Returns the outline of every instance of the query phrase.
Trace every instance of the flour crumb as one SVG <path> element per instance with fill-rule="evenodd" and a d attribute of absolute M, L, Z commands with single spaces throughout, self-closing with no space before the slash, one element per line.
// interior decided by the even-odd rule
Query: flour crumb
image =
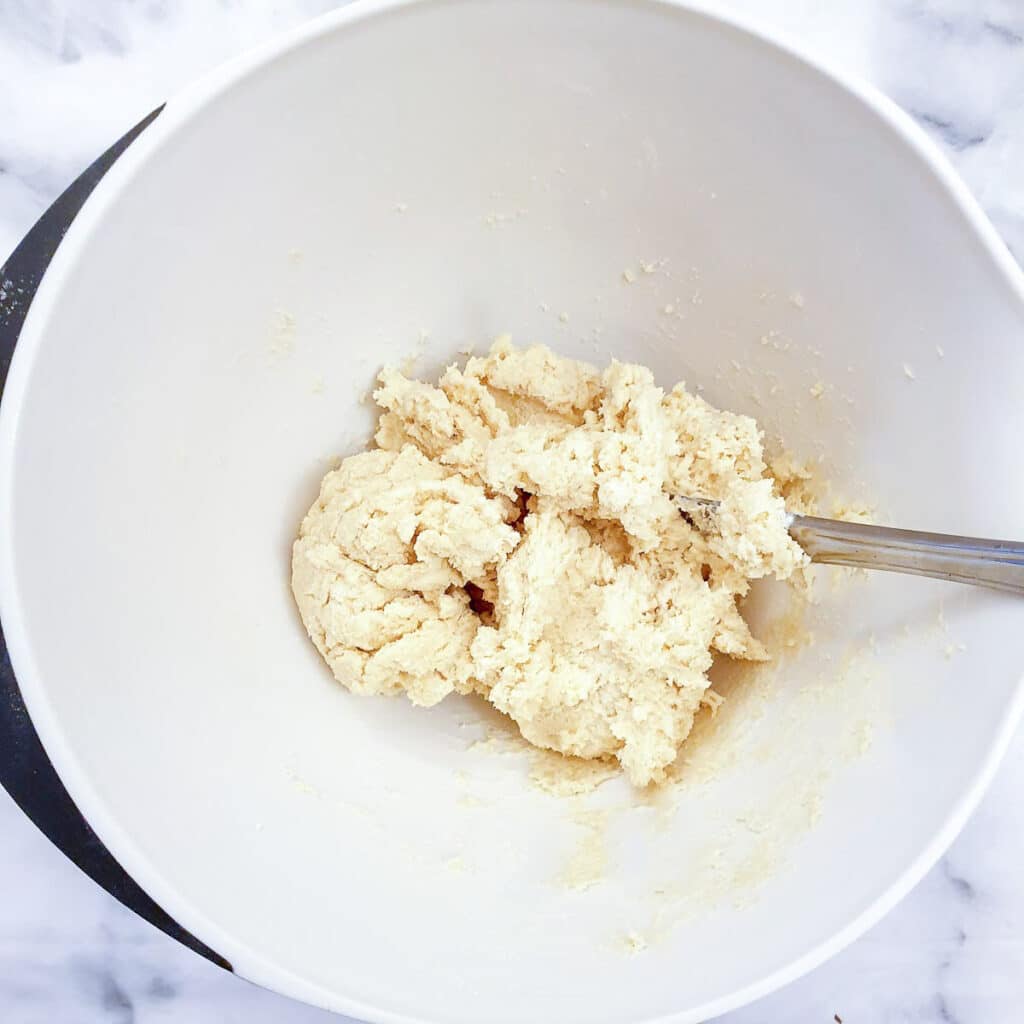
<path fill-rule="evenodd" d="M 302 263 L 304 257 L 303 252 L 297 248 L 290 248 L 287 253 L 288 261 L 294 264 Z"/>
<path fill-rule="evenodd" d="M 795 291 L 789 295 L 789 303 L 795 308 L 799 310 L 803 310 L 805 306 L 805 299 L 801 292 Z"/>
<path fill-rule="evenodd" d="M 560 313 L 558 318 L 561 323 L 566 324 L 569 322 L 570 318 L 568 313 L 564 311 Z"/>
<path fill-rule="evenodd" d="M 675 311 L 675 306 L 671 303 L 665 305 L 662 310 L 664 314 L 669 316 L 674 315 Z"/>
<path fill-rule="evenodd" d="M 402 214 L 408 211 L 408 204 L 404 202 L 397 202 L 392 205 L 392 210 L 397 213 Z"/>
<path fill-rule="evenodd" d="M 636 276 L 634 271 L 628 268 L 625 268 L 622 273 L 622 279 L 627 284 L 633 284 L 636 280 Z"/>
<path fill-rule="evenodd" d="M 273 316 L 272 338 L 268 347 L 271 355 L 275 357 L 280 357 L 288 355 L 295 351 L 296 345 L 295 335 L 296 331 L 296 320 L 292 314 L 283 310 L 275 310 Z"/>
<path fill-rule="evenodd" d="M 486 215 L 483 219 L 488 226 L 497 227 L 501 228 L 514 223 L 526 217 L 529 212 L 527 208 L 523 207 L 518 207 L 511 211 L 507 212 L 492 212 Z"/>
<path fill-rule="evenodd" d="M 648 947 L 648 943 L 642 935 L 635 931 L 630 930 L 623 938 L 623 945 L 628 955 L 634 956 L 644 952 Z"/>
<path fill-rule="evenodd" d="M 316 788 L 296 774 L 290 772 L 289 780 L 293 788 L 302 795 L 309 796 L 318 796 L 319 792 Z"/>
<path fill-rule="evenodd" d="M 825 391 L 825 384 L 821 381 L 819 381 L 809 388 L 809 394 L 815 399 L 820 399 Z"/>
<path fill-rule="evenodd" d="M 936 345 L 935 349 L 937 357 L 943 359 L 945 356 L 945 351 L 941 345 Z"/>
<path fill-rule="evenodd" d="M 314 378 L 311 385 L 311 393 L 318 395 L 323 393 L 325 389 L 325 382 L 322 374 L 318 374 Z"/>
<path fill-rule="evenodd" d="M 909 380 L 912 381 L 916 380 L 916 376 L 913 370 L 908 363 L 904 362 L 902 367 L 904 376 Z"/>

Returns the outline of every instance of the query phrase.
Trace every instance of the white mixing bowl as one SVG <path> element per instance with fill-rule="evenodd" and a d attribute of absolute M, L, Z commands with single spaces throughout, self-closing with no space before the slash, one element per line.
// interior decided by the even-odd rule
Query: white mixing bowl
<path fill-rule="evenodd" d="M 797 647 L 775 672 L 739 674 L 728 705 L 693 746 L 673 792 L 639 801 L 617 780 L 573 804 L 530 787 L 527 756 L 472 744 L 484 715 L 454 699 L 427 713 L 397 701 L 355 699 L 335 684 L 303 632 L 288 590 L 290 543 L 329 460 L 365 444 L 373 417 L 360 398 L 381 364 L 418 353 L 424 374 L 503 331 L 576 357 L 643 361 L 668 385 L 683 377 L 721 405 L 755 414 L 795 452 L 820 458 L 837 494 L 871 502 L 889 523 L 1011 538 L 1023 534 L 1024 294 L 1020 274 L 963 187 L 911 123 L 882 98 L 757 35 L 695 9 L 647 0 L 442 0 L 424 4 L 358 3 L 215 75 L 170 104 L 96 189 L 46 273 L 17 350 L 0 416 L 0 608 L 17 677 L 48 752 L 79 807 L 122 864 L 161 905 L 252 981 L 368 1021 L 515 1024 L 697 1021 L 750 1000 L 823 960 L 879 918 L 937 858 L 977 801 L 1021 712 L 1024 604 L 1008 597 L 895 576 L 846 580 L 821 569 L 814 643 Z M 574 891 L 562 884 L 574 858 L 595 868 L 596 885 Z"/>

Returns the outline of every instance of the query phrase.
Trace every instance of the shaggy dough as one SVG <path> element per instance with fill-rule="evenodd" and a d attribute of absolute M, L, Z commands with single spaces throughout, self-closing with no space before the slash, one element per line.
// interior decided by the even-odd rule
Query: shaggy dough
<path fill-rule="evenodd" d="M 787 534 L 784 507 L 765 465 L 759 429 L 749 417 L 717 410 L 679 384 L 666 395 L 644 367 L 613 362 L 605 371 L 558 356 L 541 346 L 518 350 L 504 337 L 484 356 L 445 371 L 436 387 L 386 368 L 373 397 L 382 409 L 374 450 L 349 457 L 322 481 L 320 496 L 303 521 L 293 554 L 292 588 L 307 631 L 339 681 L 358 695 L 405 693 L 415 704 L 432 705 L 451 692 L 479 694 L 512 718 L 531 744 L 583 758 L 617 758 L 635 785 L 658 781 L 675 758 L 706 692 L 713 652 L 755 660 L 766 656 L 736 607 L 752 579 L 770 575 L 787 579 L 807 558 Z M 720 499 L 719 530 L 704 535 L 679 513 L 672 495 Z"/>

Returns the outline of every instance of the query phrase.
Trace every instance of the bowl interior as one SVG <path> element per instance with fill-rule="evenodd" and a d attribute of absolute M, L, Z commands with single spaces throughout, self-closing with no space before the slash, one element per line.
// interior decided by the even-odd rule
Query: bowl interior
<path fill-rule="evenodd" d="M 932 842 L 956 823 L 1002 739 L 1024 661 L 1024 604 L 1004 597 L 898 577 L 859 579 L 821 569 L 808 623 L 814 636 L 765 672 L 734 671 L 727 708 L 700 728 L 676 788 L 639 800 L 618 780 L 575 802 L 530 787 L 530 757 L 510 746 L 476 705 L 453 699 L 426 713 L 399 701 L 356 700 L 335 685 L 304 634 L 288 590 L 290 541 L 331 460 L 364 446 L 374 419 L 363 398 L 381 364 L 413 357 L 424 375 L 504 331 L 582 359 L 643 361 L 666 386 L 684 378 L 720 405 L 751 413 L 792 452 L 817 459 L 836 497 L 867 501 L 886 522 L 966 533 L 1018 536 L 1024 504 L 1021 298 L 960 202 L 897 128 L 847 89 L 773 45 L 701 14 L 657 3 L 451 1 L 340 15 L 206 97 L 172 102 L 101 188 L 62 250 L 32 309 L 2 413 L 10 560 L 3 570 L 4 618 L 19 678 L 53 760 L 98 833 L 163 906 L 252 979 L 366 1018 L 462 1022 L 691 1020 L 750 996 L 836 946 L 848 928 L 939 852 Z M 779 594 L 763 590 L 753 612 L 768 631 Z"/>

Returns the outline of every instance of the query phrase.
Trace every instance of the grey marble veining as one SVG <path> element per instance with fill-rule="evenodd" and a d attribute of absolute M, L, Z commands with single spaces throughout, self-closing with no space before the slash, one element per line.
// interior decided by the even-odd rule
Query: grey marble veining
<path fill-rule="evenodd" d="M 0 261 L 62 188 L 112 140 L 176 89 L 214 64 L 337 3 L 319 0 L 0 0 Z M 976 814 L 945 857 L 884 921 L 823 967 L 772 996 L 721 1019 L 729 1024 L 829 1024 L 837 1014 L 846 1024 L 1012 1024 L 1024 1018 L 1024 888 L 1018 879 L 1024 851 L 1024 738 L 1020 735 Z M 168 1021 L 196 1024 L 327 1024 L 340 1018 L 284 1000 L 221 972 L 125 911 L 54 850 L 0 792 L 0 1020 L 7 1024 L 151 1024 Z M 948 154 L 1018 258 L 1024 258 L 1024 0 L 723 0 L 720 8 L 756 20 L 833 63 L 872 80 L 916 119 Z"/>

